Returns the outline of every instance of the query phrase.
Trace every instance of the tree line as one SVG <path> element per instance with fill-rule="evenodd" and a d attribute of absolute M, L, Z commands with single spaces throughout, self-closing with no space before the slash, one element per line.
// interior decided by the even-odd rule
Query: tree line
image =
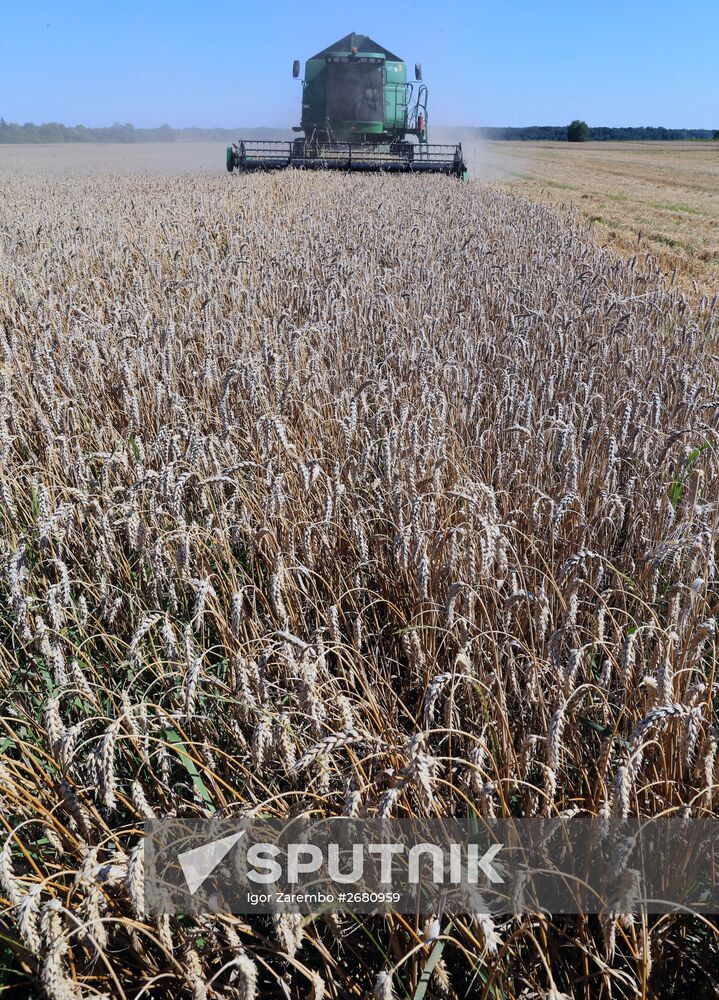
<path fill-rule="evenodd" d="M 507 140 L 584 141 L 669 141 L 708 140 L 719 139 L 719 130 L 707 129 L 672 129 L 659 126 L 627 126 L 623 127 L 587 126 L 584 122 L 576 121 L 570 125 L 514 127 L 482 127 L 477 129 L 478 136 L 486 139 Z M 585 126 L 582 130 L 576 126 Z M 574 133 L 571 127 L 575 126 Z M 571 138 L 573 134 L 577 137 Z"/>
<path fill-rule="evenodd" d="M 0 118 L 0 143 L 77 143 L 88 142 L 133 143 L 167 141 L 200 141 L 217 140 L 228 141 L 237 137 L 239 131 L 219 128 L 184 128 L 176 129 L 164 124 L 156 128 L 138 128 L 129 123 L 118 123 L 105 127 L 87 127 L 82 125 L 70 126 L 55 122 L 40 124 L 29 123 L 20 124 L 7 122 L 4 118 Z M 263 137 L 268 130 L 251 130 L 260 132 Z"/>
<path fill-rule="evenodd" d="M 247 138 L 288 138 L 292 134 L 283 130 L 264 128 L 241 129 L 209 128 L 173 128 L 166 124 L 153 128 L 137 128 L 129 123 L 116 123 L 107 127 L 93 128 L 80 125 L 70 126 L 55 122 L 40 124 L 29 123 L 20 124 L 7 122 L 0 117 L 0 143 L 63 143 L 96 142 L 130 143 L 166 141 L 233 141 L 241 134 Z M 570 125 L 513 127 L 483 127 L 461 128 L 464 139 L 567 141 L 574 133 L 576 141 L 592 140 L 597 141 L 706 140 L 719 139 L 719 130 L 705 129 L 670 129 L 658 126 L 628 127 L 591 127 L 577 120 Z M 572 133 L 572 126 L 583 126 L 580 131 Z M 439 130 L 443 133 L 449 131 L 444 128 Z"/>

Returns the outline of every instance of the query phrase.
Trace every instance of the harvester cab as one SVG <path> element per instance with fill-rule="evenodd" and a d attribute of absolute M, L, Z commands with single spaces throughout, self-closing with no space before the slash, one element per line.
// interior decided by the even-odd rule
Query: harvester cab
<path fill-rule="evenodd" d="M 302 85 L 302 110 L 300 124 L 292 130 L 303 135 L 288 141 L 240 140 L 227 148 L 227 170 L 240 172 L 298 167 L 308 169 L 336 169 L 348 171 L 432 172 L 464 177 L 467 170 L 460 145 L 430 144 L 428 134 L 428 90 L 422 79 L 421 63 L 415 64 L 415 82 L 408 81 L 406 62 L 367 36 L 351 33 L 307 60 Z M 293 62 L 293 78 L 300 76 L 300 61 Z"/>

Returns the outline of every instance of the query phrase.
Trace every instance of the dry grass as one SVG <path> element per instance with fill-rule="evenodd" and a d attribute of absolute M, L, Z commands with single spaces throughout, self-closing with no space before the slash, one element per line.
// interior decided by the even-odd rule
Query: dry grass
<path fill-rule="evenodd" d="M 719 143 L 668 142 L 579 144 L 522 142 L 492 142 L 468 151 L 476 174 L 525 195 L 557 203 L 571 203 L 594 224 L 595 237 L 628 256 L 634 253 L 650 253 L 669 277 L 676 270 L 677 281 L 685 291 L 712 296 L 719 291 Z"/>
<path fill-rule="evenodd" d="M 711 352 L 719 314 L 709 303 L 694 313 L 654 268 L 600 251 L 577 220 L 474 182 L 291 174 L 267 177 L 5 179 L 0 182 L 0 753 L 3 837 L 0 868 L 0 935 L 18 975 L 52 997 L 416 997 L 429 948 L 419 947 L 423 917 L 147 920 L 141 899 L 140 823 L 152 814 L 274 813 L 433 815 L 714 813 L 719 358 Z M 554 987 L 578 998 L 703 995 L 717 951 L 713 928 L 674 918 L 601 925 L 595 920 L 528 916 L 497 923 L 482 916 L 452 919 L 445 951 L 425 996 L 557 997 Z M 292 767 L 306 753 L 313 766 Z"/>

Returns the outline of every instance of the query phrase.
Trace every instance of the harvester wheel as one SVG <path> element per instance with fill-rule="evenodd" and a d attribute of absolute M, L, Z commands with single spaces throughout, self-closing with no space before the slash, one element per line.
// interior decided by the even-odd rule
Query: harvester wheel
<path fill-rule="evenodd" d="M 226 167 L 228 172 L 233 172 L 236 165 L 236 159 L 235 152 L 232 146 L 228 146 L 226 150 Z"/>

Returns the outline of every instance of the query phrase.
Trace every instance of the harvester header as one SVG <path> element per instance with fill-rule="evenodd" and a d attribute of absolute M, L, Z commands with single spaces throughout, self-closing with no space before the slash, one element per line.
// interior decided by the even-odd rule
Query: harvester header
<path fill-rule="evenodd" d="M 356 171 L 437 172 L 463 177 L 467 172 L 460 145 L 429 144 L 428 136 L 428 90 L 422 79 L 421 64 L 415 64 L 415 82 L 407 81 L 407 64 L 403 59 L 365 35 L 352 32 L 307 60 L 302 85 L 302 108 L 300 124 L 292 130 L 303 135 L 292 141 L 240 140 L 227 148 L 227 170 L 243 171 L 294 167 Z M 293 62 L 293 77 L 300 77 L 300 61 Z"/>

